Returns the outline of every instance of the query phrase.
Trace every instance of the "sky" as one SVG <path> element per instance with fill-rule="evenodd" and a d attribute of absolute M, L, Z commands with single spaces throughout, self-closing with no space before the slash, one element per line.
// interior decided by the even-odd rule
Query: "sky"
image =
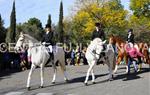
<path fill-rule="evenodd" d="M 59 10 L 60 2 L 61 0 L 15 0 L 16 3 L 16 15 L 17 23 L 23 23 L 28 21 L 29 19 L 30 18 L 35 17 L 39 19 L 40 19 L 41 22 L 44 27 L 46 23 L 48 18 L 48 14 L 51 14 L 53 24 L 57 24 L 59 17 Z M 10 23 L 10 16 L 12 9 L 13 2 L 14 0 L 0 0 L 0 13 L 2 17 L 2 18 L 4 21 L 4 25 L 5 27 L 9 27 Z M 64 17 L 68 16 L 69 15 L 71 10 L 70 10 L 73 5 L 75 0 L 62 0 L 63 1 L 64 13 Z M 131 0 L 121 0 L 123 5 L 124 5 L 125 9 L 129 10 L 129 1 Z"/>

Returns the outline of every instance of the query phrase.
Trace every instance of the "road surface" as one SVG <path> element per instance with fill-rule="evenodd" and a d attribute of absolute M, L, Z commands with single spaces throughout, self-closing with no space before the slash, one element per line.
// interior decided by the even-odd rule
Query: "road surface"
<path fill-rule="evenodd" d="M 53 71 L 52 67 L 47 67 L 45 68 L 44 77 L 44 88 L 38 88 L 40 84 L 40 70 L 38 67 L 34 72 L 31 81 L 31 91 L 27 91 L 26 87 L 26 82 L 29 71 L 29 70 L 24 71 L 20 72 L 15 72 L 11 73 L 5 72 L 1 72 L 0 81 L 0 95 L 150 95 L 150 70 L 148 67 L 148 65 L 144 65 L 142 71 L 136 74 L 132 73 L 132 74 L 127 76 L 125 73 L 125 67 L 126 66 L 122 65 L 118 68 L 120 68 L 117 73 L 114 77 L 115 77 L 113 81 L 107 81 L 108 77 L 108 69 L 106 65 L 98 65 L 94 67 L 95 71 L 96 80 L 96 84 L 92 84 L 91 80 L 88 82 L 89 86 L 85 86 L 83 83 L 85 79 L 86 72 L 88 68 L 87 64 L 84 66 L 67 66 L 68 75 L 69 79 L 69 81 L 67 84 L 63 79 L 63 75 L 61 72 L 59 66 L 57 70 L 58 70 L 56 80 L 56 84 L 51 84 L 52 77 Z"/>

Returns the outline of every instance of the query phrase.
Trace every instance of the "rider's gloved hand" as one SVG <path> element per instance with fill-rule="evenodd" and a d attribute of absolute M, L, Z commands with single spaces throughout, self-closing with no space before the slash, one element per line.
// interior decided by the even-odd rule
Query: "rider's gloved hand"
<path fill-rule="evenodd" d="M 42 45 L 45 45 L 46 43 L 47 42 L 42 42 Z"/>
<path fill-rule="evenodd" d="M 104 44 L 108 41 L 106 40 L 104 40 L 103 43 Z"/>

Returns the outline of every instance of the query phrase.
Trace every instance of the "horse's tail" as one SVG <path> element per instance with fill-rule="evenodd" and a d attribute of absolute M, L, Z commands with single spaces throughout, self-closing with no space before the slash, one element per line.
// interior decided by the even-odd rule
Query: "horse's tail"
<path fill-rule="evenodd" d="M 63 48 L 59 48 L 57 54 L 57 58 L 59 62 L 58 62 L 60 66 L 62 71 L 66 71 L 65 58 L 65 54 L 63 50 Z"/>
<path fill-rule="evenodd" d="M 113 71 L 115 69 L 116 63 L 116 58 L 115 54 L 112 50 L 108 50 L 107 55 L 108 57 L 107 58 L 108 62 L 107 63 L 108 67 L 112 69 Z"/>
<path fill-rule="evenodd" d="M 114 53 L 114 55 L 113 58 L 114 56 L 113 61 L 113 65 L 112 70 L 115 70 L 116 64 L 116 55 Z"/>
<path fill-rule="evenodd" d="M 66 67 L 65 62 L 58 61 L 58 65 L 59 65 L 62 71 L 66 71 Z"/>

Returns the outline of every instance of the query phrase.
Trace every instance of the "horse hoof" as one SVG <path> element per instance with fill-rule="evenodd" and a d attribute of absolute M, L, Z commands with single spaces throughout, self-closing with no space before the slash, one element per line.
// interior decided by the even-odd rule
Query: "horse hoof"
<path fill-rule="evenodd" d="M 39 88 L 43 88 L 43 86 L 39 86 Z"/>
<path fill-rule="evenodd" d="M 94 84 L 96 84 L 96 82 L 91 82 Z"/>
<path fill-rule="evenodd" d="M 55 84 L 55 82 L 52 82 L 52 84 Z"/>
<path fill-rule="evenodd" d="M 83 84 L 86 86 L 88 86 L 88 84 L 86 83 Z"/>
<path fill-rule="evenodd" d="M 112 79 L 114 79 L 114 75 L 112 75 Z"/>
<path fill-rule="evenodd" d="M 69 81 L 68 79 L 64 81 L 66 81 L 67 84 Z"/>
<path fill-rule="evenodd" d="M 109 81 L 113 81 L 112 77 L 111 79 L 107 80 Z"/>
<path fill-rule="evenodd" d="M 30 91 L 30 87 L 27 87 L 27 90 Z"/>

